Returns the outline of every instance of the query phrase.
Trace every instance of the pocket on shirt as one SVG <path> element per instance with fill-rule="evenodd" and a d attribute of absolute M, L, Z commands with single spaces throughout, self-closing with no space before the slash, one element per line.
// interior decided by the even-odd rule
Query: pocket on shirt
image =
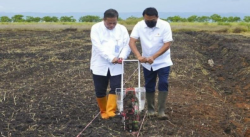
<path fill-rule="evenodd" d="M 163 43 L 163 37 L 161 36 L 154 36 L 154 38 L 153 39 L 155 43 Z"/>

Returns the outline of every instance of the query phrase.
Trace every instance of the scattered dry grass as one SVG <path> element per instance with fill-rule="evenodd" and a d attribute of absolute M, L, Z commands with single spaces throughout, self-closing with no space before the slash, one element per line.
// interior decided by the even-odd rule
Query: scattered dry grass
<path fill-rule="evenodd" d="M 84 127 L 98 112 L 93 87 L 92 75 L 89 70 L 89 63 L 91 47 L 89 36 L 89 31 L 78 31 L 82 29 L 89 29 L 86 24 L 55 24 L 13 24 L 5 28 L 4 24 L 0 25 L 1 30 L 0 45 L 1 61 L 0 66 L 1 78 L 5 80 L 0 82 L 0 108 L 2 108 L 0 118 L 0 127 L 2 136 L 76 136 Z M 194 32 L 192 29 L 204 27 L 208 29 L 221 30 L 225 29 L 227 33 L 235 26 L 226 24 L 191 24 L 171 23 L 171 27 L 179 27 L 175 29 L 180 31 L 191 29 L 192 31 L 172 33 L 175 40 L 172 46 L 171 51 L 174 64 L 171 68 L 171 72 L 169 80 L 170 84 L 170 92 L 167 103 L 166 113 L 172 117 L 169 121 L 160 121 L 156 119 L 146 119 L 143 129 L 140 135 L 145 137 L 150 136 L 239 136 L 248 135 L 249 123 L 244 121 L 244 118 L 249 118 L 249 105 L 247 104 L 249 84 L 249 60 L 247 52 L 249 48 L 249 40 L 244 37 L 226 36 L 226 34 L 219 34 L 211 35 L 207 33 L 199 32 Z M 125 136 L 119 119 L 114 119 L 103 121 L 99 117 L 83 134 L 83 136 Z M 215 60 L 215 65 L 212 69 L 206 62 L 211 58 Z M 136 66 L 126 65 L 131 75 Z M 64 30 L 62 31 L 25 31 L 29 29 L 46 30 Z M 134 85 L 133 81 L 137 79 L 137 75 L 132 75 L 132 80 L 128 82 Z M 225 95 L 226 91 L 231 89 L 234 95 Z M 2 31 L 1 29 L 12 29 L 13 27 L 21 30 Z M 244 68 L 238 69 L 237 64 L 244 64 Z M 230 76 L 228 72 L 235 72 L 235 78 Z M 237 68 L 237 71 L 227 70 L 234 67 Z M 237 86 L 233 87 L 234 81 L 238 81 Z M 130 31 L 133 26 L 127 26 Z M 244 54 L 239 50 L 244 49 Z M 237 46 L 238 51 L 234 50 Z M 244 24 L 240 26 L 244 28 Z"/>

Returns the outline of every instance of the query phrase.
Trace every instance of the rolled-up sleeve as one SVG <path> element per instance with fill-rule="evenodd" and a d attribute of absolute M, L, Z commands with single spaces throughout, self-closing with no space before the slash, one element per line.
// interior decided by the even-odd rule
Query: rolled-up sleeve
<path fill-rule="evenodd" d="M 169 23 L 166 23 L 165 28 L 164 26 L 163 37 L 163 42 L 166 43 L 172 41 L 173 41 L 171 28 Z"/>
<path fill-rule="evenodd" d="M 138 22 L 134 27 L 130 35 L 131 38 L 138 39 L 139 37 L 139 33 L 138 31 L 139 27 L 138 29 L 139 25 Z"/>

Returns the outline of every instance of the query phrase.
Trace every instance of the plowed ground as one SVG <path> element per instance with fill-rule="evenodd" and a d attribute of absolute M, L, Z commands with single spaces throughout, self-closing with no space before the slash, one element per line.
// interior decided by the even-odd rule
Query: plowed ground
<path fill-rule="evenodd" d="M 16 137 L 61 136 L 69 137 L 76 136 L 99 112 L 95 96 L 92 78 L 89 68 L 90 64 L 91 48 L 91 44 L 89 36 L 90 30 L 41 31 L 1 30 L 0 33 L 0 136 Z M 172 34 L 175 40 L 171 47 L 172 59 L 174 64 L 171 68 L 171 73 L 169 79 L 170 88 L 166 107 L 166 113 L 170 115 L 170 120 L 159 120 L 155 118 L 146 118 L 139 136 L 147 137 L 184 136 L 221 137 L 236 136 L 234 137 L 250 136 L 250 38 L 238 35 L 198 32 L 177 32 Z M 108 137 L 133 136 L 124 131 L 120 118 L 114 118 L 107 120 L 102 120 L 99 115 L 86 130 L 80 135 L 91 137 Z M 138 64 L 128 64 L 124 75 L 130 76 Z M 137 76 L 136 75 L 127 83 L 128 87 L 136 83 Z M 134 59 L 132 52 L 129 59 Z M 211 59 L 214 63 L 207 63 Z M 143 76 L 141 82 L 143 86 Z M 143 117 L 144 112 L 140 113 Z"/>

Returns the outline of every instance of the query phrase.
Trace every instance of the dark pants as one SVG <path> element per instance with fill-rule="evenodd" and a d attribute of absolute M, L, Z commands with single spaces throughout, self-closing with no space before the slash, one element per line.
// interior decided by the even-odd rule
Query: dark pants
<path fill-rule="evenodd" d="M 145 80 L 145 84 L 146 92 L 151 92 L 149 93 L 155 92 L 156 84 L 156 82 L 157 74 L 159 79 L 158 86 L 158 90 L 161 91 L 168 91 L 168 79 L 170 71 L 170 66 L 167 67 L 165 67 L 155 71 L 154 72 L 151 67 L 151 70 L 152 71 L 150 71 L 145 68 L 143 68 L 144 76 Z"/>
<path fill-rule="evenodd" d="M 99 98 L 104 97 L 106 96 L 107 88 L 110 81 L 110 85 L 111 91 L 110 89 L 109 94 L 116 94 L 115 92 L 116 88 L 121 88 L 121 75 L 113 76 L 111 76 L 109 71 L 108 70 L 107 76 L 94 75 L 93 73 L 93 77 L 94 82 L 96 97 Z"/>

